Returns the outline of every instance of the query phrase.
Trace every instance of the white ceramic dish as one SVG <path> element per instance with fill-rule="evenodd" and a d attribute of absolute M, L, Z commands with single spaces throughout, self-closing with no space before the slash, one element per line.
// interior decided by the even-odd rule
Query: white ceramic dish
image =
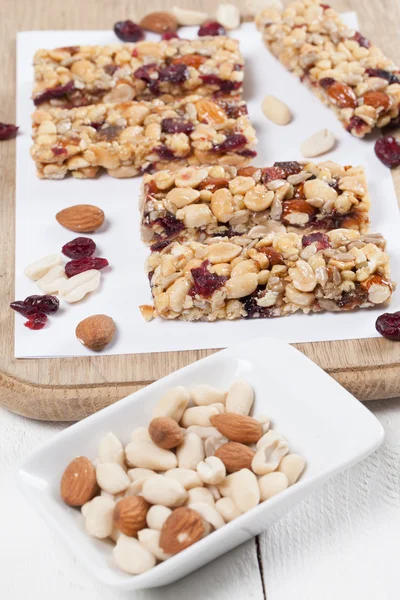
<path fill-rule="evenodd" d="M 259 338 L 224 350 L 180 370 L 160 380 L 60 433 L 38 451 L 26 459 L 17 474 L 18 484 L 25 496 L 66 543 L 77 558 L 96 578 L 118 590 L 130 590 L 161 586 L 177 580 L 256 535 L 282 516 L 285 512 L 328 478 L 361 460 L 379 447 L 385 435 L 379 421 L 357 400 L 315 364 L 288 344 L 267 338 Z M 246 378 L 255 388 L 256 398 L 253 415 L 269 415 L 275 428 L 288 439 L 291 451 L 303 455 L 307 461 L 307 469 L 298 483 L 221 528 L 187 549 L 151 570 L 139 576 L 131 576 L 119 571 L 112 562 L 111 544 L 89 537 L 83 527 L 83 519 L 80 511 L 66 507 L 59 497 L 59 483 L 64 468 L 75 456 L 82 455 L 95 458 L 98 441 L 108 430 L 114 432 L 126 443 L 134 427 L 147 424 L 151 418 L 151 410 L 165 390 L 176 385 L 191 386 L 195 384 L 206 383 L 225 389 L 238 377 Z"/>

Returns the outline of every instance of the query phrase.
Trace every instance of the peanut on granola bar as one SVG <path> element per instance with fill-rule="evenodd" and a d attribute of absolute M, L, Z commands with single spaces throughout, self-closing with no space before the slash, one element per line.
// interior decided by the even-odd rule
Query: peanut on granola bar
<path fill-rule="evenodd" d="M 206 163 L 246 165 L 256 153 L 252 148 L 256 141 L 255 132 L 247 116 L 247 108 L 245 102 L 232 99 L 208 99 L 195 95 L 168 103 L 158 99 L 148 102 L 133 101 L 120 104 L 100 104 L 71 109 L 53 108 L 49 110 L 37 109 L 33 115 L 33 144 L 31 151 L 40 178 L 61 179 L 69 172 L 75 177 L 82 178 L 94 177 L 100 168 L 105 168 L 111 176 L 121 178 L 134 176 L 146 170 L 175 169 L 190 164 L 197 165 Z"/>
<path fill-rule="evenodd" d="M 195 93 L 204 96 L 241 94 L 243 78 L 243 60 L 238 41 L 224 36 L 198 38 L 192 41 L 179 39 L 158 42 L 144 41 L 134 44 L 129 43 L 104 46 L 76 46 L 37 51 L 34 58 L 35 78 L 33 97 L 35 105 L 67 107 L 81 106 L 97 103 L 120 103 L 137 99 L 150 99 L 162 95 L 183 96 Z"/>
<path fill-rule="evenodd" d="M 287 231 L 322 231 L 340 228 L 356 229 L 364 233 L 368 228 L 369 198 L 365 174 L 362 167 L 341 166 L 329 160 L 319 164 L 292 162 L 277 162 L 273 167 L 261 168 L 249 167 L 239 168 L 221 165 L 196 167 L 192 166 L 176 171 L 161 171 L 153 175 L 144 175 L 142 202 L 142 238 L 148 243 L 156 245 L 177 237 L 201 241 L 217 236 L 231 236 L 246 234 L 252 238 L 263 237 Z"/>
<path fill-rule="evenodd" d="M 203 243 L 193 241 L 173 242 L 160 251 L 152 252 L 147 262 L 147 270 L 154 301 L 154 314 L 167 319 L 214 321 L 218 319 L 263 318 L 282 316 L 299 311 L 306 313 L 325 311 L 345 311 L 384 303 L 391 297 L 393 285 L 390 279 L 389 256 L 384 252 L 385 242 L 380 234 L 362 236 L 355 230 L 337 229 L 327 233 L 319 232 L 304 236 L 294 233 L 281 234 L 272 238 L 254 240 L 245 236 L 213 240 Z"/>
<path fill-rule="evenodd" d="M 375 46 L 358 32 L 350 29 L 343 23 L 339 14 L 328 5 L 315 0 L 296 0 L 282 11 L 272 8 L 264 10 L 256 19 L 257 24 L 269 49 L 287 69 L 294 72 L 320 99 L 334 110 L 346 129 L 357 137 L 363 137 L 377 127 L 383 127 L 398 120 L 400 109 L 400 69 Z"/>

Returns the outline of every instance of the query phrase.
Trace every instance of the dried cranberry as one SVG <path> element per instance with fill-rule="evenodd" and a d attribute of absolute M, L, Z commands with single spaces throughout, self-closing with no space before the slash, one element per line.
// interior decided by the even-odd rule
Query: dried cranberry
<path fill-rule="evenodd" d="M 209 21 L 200 26 L 198 32 L 198 36 L 211 36 L 226 35 L 226 31 L 224 27 L 220 23 L 216 21 Z"/>
<path fill-rule="evenodd" d="M 212 74 L 203 74 L 199 76 L 203 82 L 209 85 L 217 85 L 223 93 L 229 93 L 235 90 L 239 90 L 243 83 L 238 81 L 236 82 L 220 78 L 216 75 Z"/>
<path fill-rule="evenodd" d="M 391 168 L 396 167 L 400 165 L 400 145 L 397 141 L 393 136 L 386 136 L 388 137 L 379 138 L 375 143 L 375 150 L 376 156 L 380 159 L 382 163 Z"/>
<path fill-rule="evenodd" d="M 145 35 L 143 29 L 138 25 L 130 20 L 116 22 L 114 26 L 114 31 L 117 37 L 121 40 L 125 42 L 136 42 L 144 39 Z"/>
<path fill-rule="evenodd" d="M 319 80 L 319 84 L 322 88 L 326 89 L 328 88 L 335 83 L 335 79 L 328 77 L 326 77 Z"/>
<path fill-rule="evenodd" d="M 57 147 L 52 147 L 52 151 L 55 156 L 59 156 L 61 155 L 68 154 L 68 153 L 67 149 L 61 146 L 55 146 Z"/>
<path fill-rule="evenodd" d="M 268 167 L 263 169 L 262 174 L 262 179 L 263 183 L 267 183 L 273 180 L 280 179 L 284 179 L 291 175 L 299 173 L 302 169 L 301 165 L 296 161 L 287 161 L 285 162 L 275 162 L 273 167 Z"/>
<path fill-rule="evenodd" d="M 320 4 L 321 7 L 325 10 L 329 9 L 330 8 L 332 7 L 328 4 Z"/>
<path fill-rule="evenodd" d="M 153 252 L 156 251 L 160 251 L 167 247 L 171 242 L 172 241 L 168 239 L 166 240 L 165 240 L 158 242 L 155 243 L 150 246 L 150 250 Z"/>
<path fill-rule="evenodd" d="M 162 33 L 161 40 L 168 41 L 172 39 L 179 38 L 178 33 L 177 35 L 176 31 L 171 30 L 166 30 L 163 34 Z"/>
<path fill-rule="evenodd" d="M 49 295 L 34 295 L 30 296 L 25 299 L 24 304 L 28 307 L 35 308 L 39 312 L 47 314 L 53 314 L 57 312 L 59 308 L 59 299 L 55 296 Z"/>
<path fill-rule="evenodd" d="M 245 149 L 237 152 L 237 154 L 241 156 L 253 158 L 257 156 L 257 152 L 253 150 L 249 149 Z"/>
<path fill-rule="evenodd" d="M 308 235 L 304 235 L 302 238 L 302 244 L 304 248 L 316 242 L 317 251 L 327 248 L 331 247 L 328 236 L 321 232 L 316 232 Z"/>
<path fill-rule="evenodd" d="M 212 150 L 216 152 L 229 152 L 236 151 L 243 148 L 247 143 L 247 138 L 242 134 L 233 134 L 227 136 L 225 140 L 221 143 L 213 146 Z"/>
<path fill-rule="evenodd" d="M 99 131 L 104 124 L 104 121 L 100 122 L 100 121 L 98 122 L 90 122 L 89 126 L 93 128 L 97 131 Z"/>
<path fill-rule="evenodd" d="M 354 129 L 357 133 L 361 133 L 364 128 L 365 128 L 367 124 L 364 120 L 357 116 L 353 116 L 350 120 L 348 125 L 347 126 L 347 131 L 351 132 Z"/>
<path fill-rule="evenodd" d="M 366 48 L 370 48 L 371 44 L 370 41 L 357 31 L 351 39 L 355 40 L 360 46 Z"/>
<path fill-rule="evenodd" d="M 159 73 L 159 80 L 163 82 L 167 82 L 171 83 L 180 84 L 186 81 L 190 76 L 188 68 L 185 64 L 172 64 L 161 69 Z"/>
<path fill-rule="evenodd" d="M 351 310 L 360 306 L 367 301 L 368 297 L 366 292 L 358 285 L 355 289 L 347 292 L 342 292 L 341 296 L 337 302 L 337 305 L 343 310 Z"/>
<path fill-rule="evenodd" d="M 177 236 L 184 228 L 183 222 L 175 218 L 174 214 L 168 214 L 165 216 L 157 219 L 150 224 L 153 225 L 157 225 L 163 228 L 163 236 L 170 239 Z"/>
<path fill-rule="evenodd" d="M 38 330 L 42 329 L 45 325 L 47 321 L 48 318 L 46 314 L 39 312 L 34 315 L 34 316 L 24 323 L 24 326 L 32 330 Z"/>
<path fill-rule="evenodd" d="M 100 270 L 105 267 L 107 267 L 109 263 L 107 259 L 104 258 L 90 257 L 79 259 L 74 259 L 68 262 L 65 266 L 65 272 L 68 278 L 75 276 L 80 273 L 93 269 Z"/>
<path fill-rule="evenodd" d="M 156 153 L 157 153 L 160 158 L 160 159 L 169 161 L 174 160 L 180 160 L 178 159 L 180 158 L 175 156 L 172 150 L 165 145 L 163 144 L 162 144 L 152 150 Z"/>
<path fill-rule="evenodd" d="M 198 267 L 190 270 L 193 277 L 194 283 L 193 289 L 194 293 L 206 298 L 210 297 L 213 293 L 224 285 L 228 278 L 224 276 L 220 276 L 214 273 L 211 273 L 208 269 L 209 261 L 205 261 Z"/>
<path fill-rule="evenodd" d="M 118 71 L 119 66 L 113 63 L 111 63 L 109 64 L 104 66 L 104 70 L 108 75 L 113 76 L 113 75 L 117 69 Z"/>
<path fill-rule="evenodd" d="M 396 341 L 400 341 L 400 311 L 393 313 L 385 313 L 381 315 L 377 318 L 375 326 L 377 331 L 384 337 L 388 339 Z"/>
<path fill-rule="evenodd" d="M 270 267 L 277 265 L 283 265 L 284 263 L 283 257 L 281 253 L 275 249 L 271 247 L 259 247 L 258 249 L 261 253 L 265 254 L 268 258 L 269 259 Z"/>
<path fill-rule="evenodd" d="M 252 295 L 241 299 L 243 303 L 246 314 L 247 312 L 246 319 L 261 318 L 270 318 L 275 316 L 273 307 L 262 307 L 257 304 L 257 298 L 261 296 L 259 296 L 259 292 L 258 290 Z"/>
<path fill-rule="evenodd" d="M 400 83 L 400 79 L 393 73 L 382 69 L 367 68 L 366 73 L 371 77 L 376 77 L 385 79 L 391 84 L 396 83 Z"/>
<path fill-rule="evenodd" d="M 0 140 L 7 140 L 15 137 L 17 134 L 19 127 L 12 124 L 10 124 L 0 123 Z"/>
<path fill-rule="evenodd" d="M 194 125 L 190 122 L 183 119 L 177 118 L 166 118 L 161 121 L 162 132 L 171 134 L 176 133 L 184 133 L 188 135 L 194 130 Z"/>
<path fill-rule="evenodd" d="M 30 307 L 23 301 L 15 301 L 10 303 L 10 308 L 22 315 L 29 318 L 30 317 L 34 315 L 39 311 L 36 307 Z"/>
<path fill-rule="evenodd" d="M 228 118 L 232 118 L 236 119 L 243 115 L 247 115 L 248 113 L 247 107 L 245 103 L 239 103 L 235 102 L 235 103 L 227 101 L 221 101 L 221 99 L 218 103 L 220 107 L 224 110 L 228 117 Z"/>
<path fill-rule="evenodd" d="M 149 83 L 156 78 L 152 77 L 156 72 L 158 75 L 158 69 L 156 64 L 155 63 L 151 63 L 140 67 L 134 72 L 134 76 L 137 78 Z"/>
<path fill-rule="evenodd" d="M 66 256 L 72 259 L 78 259 L 91 256 L 95 253 L 96 246 L 95 242 L 91 239 L 86 237 L 77 237 L 64 245 L 62 248 L 62 253 Z"/>
<path fill-rule="evenodd" d="M 51 88 L 46 89 L 43 93 L 34 98 L 34 104 L 37 106 L 49 100 L 54 99 L 65 97 L 69 98 L 68 97 L 71 93 L 75 91 L 75 86 L 74 81 L 69 81 L 67 84 L 58 86 Z"/>

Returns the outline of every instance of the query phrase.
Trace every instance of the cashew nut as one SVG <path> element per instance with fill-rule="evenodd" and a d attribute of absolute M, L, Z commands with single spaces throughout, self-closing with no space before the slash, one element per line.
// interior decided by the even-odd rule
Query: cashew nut
<path fill-rule="evenodd" d="M 231 487 L 232 493 L 232 499 L 234 503 L 241 512 L 245 512 L 256 506 L 260 501 L 260 491 L 256 475 L 248 469 L 243 469 L 229 476 L 233 478 Z"/>

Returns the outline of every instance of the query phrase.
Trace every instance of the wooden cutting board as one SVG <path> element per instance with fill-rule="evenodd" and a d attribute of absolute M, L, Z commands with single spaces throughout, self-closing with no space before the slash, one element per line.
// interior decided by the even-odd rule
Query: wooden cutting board
<path fill-rule="evenodd" d="M 210 354 L 215 351 L 194 351 L 132 355 L 44 359 L 14 359 L 14 317 L 8 305 L 14 298 L 14 254 L 15 142 L 0 142 L 0 374 L 0 405 L 22 415 L 41 420 L 71 421 L 78 420 L 112 403 L 179 368 Z M 38 29 L 110 29 L 115 21 L 129 18 L 137 21 L 144 13 L 142 0 L 87 0 L 83 2 L 79 0 L 34 0 L 3 0 L 0 10 L 0 48 L 2 60 L 2 84 L 0 88 L 0 122 L 15 122 L 15 40 L 17 31 Z M 297 344 L 298 348 L 335 378 L 359 399 L 366 400 L 400 396 L 400 345 L 383 339 L 375 339 Z M 362 31 L 400 64 L 400 4 L 395 0 L 333 0 L 332 5 L 340 11 L 357 10 Z M 211 0 L 176 0 L 181 7 L 213 11 L 216 3 Z M 147 0 L 146 11 L 166 9 L 176 2 L 164 0 Z M 249 12 L 250 0 L 237 3 L 245 14 Z M 398 198 L 400 198 L 400 174 L 394 173 Z"/>

